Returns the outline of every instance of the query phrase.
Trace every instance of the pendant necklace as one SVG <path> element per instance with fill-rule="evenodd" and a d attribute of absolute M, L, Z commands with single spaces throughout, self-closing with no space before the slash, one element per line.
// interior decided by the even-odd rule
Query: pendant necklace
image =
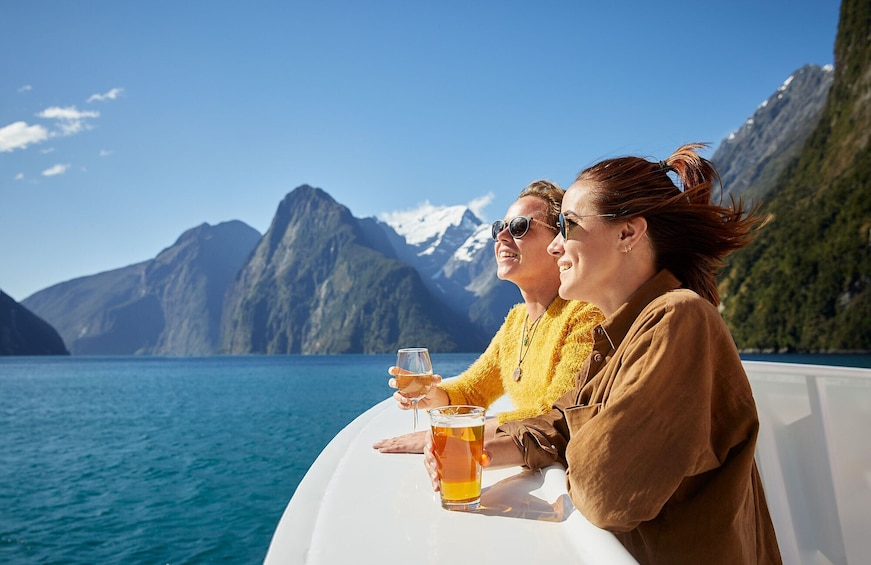
<path fill-rule="evenodd" d="M 531 325 L 527 333 L 527 323 L 529 319 L 528 313 L 524 320 L 521 345 L 519 349 L 519 357 L 517 366 L 513 374 L 513 378 L 515 382 L 519 382 L 522 377 L 522 370 L 521 366 L 524 359 L 529 351 L 540 321 L 547 310 L 546 308 L 536 319 Z"/>

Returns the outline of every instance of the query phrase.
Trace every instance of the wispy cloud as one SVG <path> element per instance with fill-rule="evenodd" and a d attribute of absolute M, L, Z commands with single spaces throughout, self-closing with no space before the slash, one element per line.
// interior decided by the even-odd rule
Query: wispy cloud
<path fill-rule="evenodd" d="M 99 153 L 99 156 L 102 157 L 106 157 L 112 154 L 114 152 L 110 150 L 101 149 Z"/>
<path fill-rule="evenodd" d="M 58 120 L 58 125 L 59 131 L 51 133 L 54 135 L 72 135 L 78 133 L 83 130 L 92 128 L 86 120 L 92 118 L 98 118 L 101 114 L 96 111 L 80 111 L 74 106 L 68 107 L 50 107 L 37 114 L 38 117 Z"/>
<path fill-rule="evenodd" d="M 123 93 L 124 89 L 122 88 L 113 88 L 107 92 L 103 94 L 93 94 L 87 99 L 87 103 L 98 101 L 100 102 L 108 100 L 114 100 Z"/>
<path fill-rule="evenodd" d="M 494 193 L 488 193 L 485 195 L 474 199 L 467 205 L 474 215 L 483 220 L 486 220 L 486 215 L 483 214 L 485 208 L 494 200 Z"/>
<path fill-rule="evenodd" d="M 96 111 L 79 111 L 75 106 L 65 107 L 50 107 L 38 114 L 39 117 L 51 119 L 70 120 L 80 120 L 88 118 L 94 118 L 99 117 L 100 113 Z"/>
<path fill-rule="evenodd" d="M 39 118 L 56 121 L 54 127 L 46 127 L 42 125 L 30 125 L 24 121 L 16 121 L 0 128 L 0 152 L 9 152 L 19 149 L 23 149 L 32 144 L 37 144 L 54 137 L 74 135 L 84 130 L 93 129 L 89 121 L 100 117 L 100 111 L 79 110 L 74 106 L 51 106 L 35 115 Z M 114 88 L 103 94 L 95 94 L 88 98 L 88 102 L 97 101 L 113 100 L 119 97 L 124 90 L 120 88 Z M 18 92 L 25 92 L 31 90 L 31 85 L 26 85 L 19 88 Z M 42 153 L 50 153 L 54 148 L 47 148 Z M 110 154 L 101 152 L 101 157 Z M 50 171 L 56 170 L 54 166 Z"/>
<path fill-rule="evenodd" d="M 24 175 L 23 173 L 19 173 L 15 176 L 15 180 L 18 181 L 22 180 L 24 179 Z"/>
<path fill-rule="evenodd" d="M 57 164 L 45 170 L 40 173 L 44 176 L 54 176 L 66 173 L 70 166 L 70 164 Z"/>
<path fill-rule="evenodd" d="M 49 133 L 47 129 L 40 125 L 29 125 L 23 121 L 19 121 L 0 128 L 0 152 L 10 152 L 16 149 L 22 149 L 31 144 L 42 142 L 49 137 Z"/>

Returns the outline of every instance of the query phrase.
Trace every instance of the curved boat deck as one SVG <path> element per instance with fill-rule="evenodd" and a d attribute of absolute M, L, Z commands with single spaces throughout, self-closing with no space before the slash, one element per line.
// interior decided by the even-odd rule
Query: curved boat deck
<path fill-rule="evenodd" d="M 420 455 L 381 454 L 370 447 L 376 440 L 404 433 L 410 429 L 411 415 L 396 408 L 391 398 L 374 406 L 342 430 L 321 453 L 299 485 L 277 526 L 264 563 L 268 564 L 333 564 L 374 557 L 381 563 L 444 563 L 451 558 L 474 563 L 548 562 L 555 559 L 584 564 L 611 564 L 636 563 L 610 533 L 594 527 L 575 509 L 566 493 L 563 468 L 553 467 L 534 473 L 517 468 L 485 469 L 483 476 L 482 509 L 469 513 L 445 511 L 430 486 Z M 757 457 L 785 563 L 871 563 L 871 444 L 866 437 L 871 427 L 871 370 L 778 363 L 745 362 L 757 400 L 761 425 Z M 498 403 L 489 412 L 501 411 Z"/>

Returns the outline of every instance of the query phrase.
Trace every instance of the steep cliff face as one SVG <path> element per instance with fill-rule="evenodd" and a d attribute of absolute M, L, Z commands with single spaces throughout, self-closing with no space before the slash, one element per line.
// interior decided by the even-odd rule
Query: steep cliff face
<path fill-rule="evenodd" d="M 710 159 L 716 164 L 721 177 L 723 192 L 736 196 L 742 195 L 751 200 L 765 199 L 769 195 L 777 178 L 789 163 L 797 157 L 808 136 L 817 124 L 824 107 L 834 76 L 832 67 L 806 65 L 789 76 L 782 86 L 758 107 L 739 129 L 722 142 Z"/>
<path fill-rule="evenodd" d="M 472 340 L 466 324 L 441 308 L 424 286 L 417 271 L 373 248 L 371 240 L 347 208 L 338 204 L 322 190 L 304 185 L 291 192 L 279 206 L 271 226 L 238 276 L 224 306 L 224 351 L 228 353 L 307 353 L 383 352 L 414 344 L 424 344 L 436 351 L 476 350 L 481 344 Z"/>
<path fill-rule="evenodd" d="M 241 222 L 235 221 L 212 226 L 204 224 L 185 232 L 176 242 L 152 260 L 54 285 L 27 298 L 23 303 L 57 327 L 73 354 L 210 354 L 217 350 L 220 340 L 221 307 L 226 289 L 259 239 L 260 233 Z"/>
<path fill-rule="evenodd" d="M 0 355 L 65 355 L 69 354 L 58 332 L 45 321 L 14 300 L 0 290 Z"/>
<path fill-rule="evenodd" d="M 240 222 L 231 222 L 213 227 L 203 224 L 184 233 L 173 246 L 160 253 L 148 266 L 144 275 L 145 286 L 158 301 L 165 323 L 152 352 L 156 354 L 191 355 L 213 354 L 220 347 L 220 325 L 224 297 L 236 274 L 260 238 L 259 232 Z"/>
<path fill-rule="evenodd" d="M 804 143 L 798 158 L 789 163 L 772 188 L 772 196 L 763 207 L 775 220 L 761 231 L 756 243 L 732 257 L 722 279 L 723 313 L 740 348 L 781 351 L 871 351 L 871 160 L 871 26 L 871 5 L 865 0 L 843 0 L 836 43 L 834 79 L 827 101 L 815 128 Z"/>
<path fill-rule="evenodd" d="M 25 299 L 22 303 L 52 324 L 60 333 L 72 354 L 131 354 L 139 350 L 143 345 L 153 346 L 163 325 L 162 315 L 144 295 L 141 283 L 147 263 L 139 263 L 122 268 L 60 283 L 38 292 Z"/>

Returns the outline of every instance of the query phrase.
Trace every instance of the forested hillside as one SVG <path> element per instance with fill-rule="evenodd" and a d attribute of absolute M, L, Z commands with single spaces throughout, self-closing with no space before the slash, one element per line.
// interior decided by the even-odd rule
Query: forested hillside
<path fill-rule="evenodd" d="M 775 219 L 761 231 L 755 244 L 731 257 L 722 277 L 723 313 L 741 350 L 826 352 L 871 350 L 871 164 L 871 12 L 871 5 L 865 0 L 843 0 L 836 43 L 834 82 L 818 125 L 809 136 L 801 152 L 778 179 L 762 209 Z"/>

